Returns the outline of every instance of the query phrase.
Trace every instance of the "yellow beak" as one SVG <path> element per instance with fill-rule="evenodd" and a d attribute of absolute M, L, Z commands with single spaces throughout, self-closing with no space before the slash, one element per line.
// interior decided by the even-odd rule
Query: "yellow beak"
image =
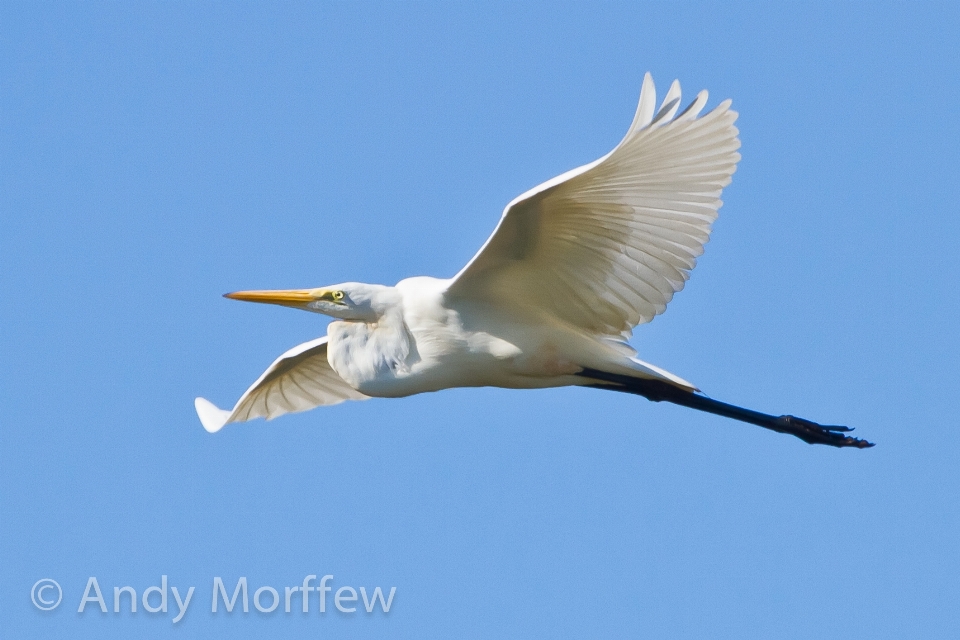
<path fill-rule="evenodd" d="M 224 297 L 237 300 L 280 305 L 299 308 L 308 303 L 316 300 L 313 289 L 300 289 L 298 290 L 260 290 L 242 291 L 224 294 Z"/>

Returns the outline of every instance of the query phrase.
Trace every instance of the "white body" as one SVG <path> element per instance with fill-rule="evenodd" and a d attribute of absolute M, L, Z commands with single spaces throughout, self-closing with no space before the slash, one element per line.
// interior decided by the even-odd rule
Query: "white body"
<path fill-rule="evenodd" d="M 337 374 L 362 394 L 373 397 L 399 397 L 454 387 L 496 386 L 510 388 L 540 388 L 587 383 L 574 375 L 584 367 L 599 368 L 612 372 L 662 378 L 693 388 L 689 384 L 663 371 L 631 358 L 633 351 L 623 343 L 605 342 L 530 311 L 511 313 L 470 300 L 459 299 L 446 293 L 450 280 L 418 277 L 400 281 L 395 288 L 399 295 L 394 311 L 374 323 L 335 321 L 328 328 L 328 361 Z"/>

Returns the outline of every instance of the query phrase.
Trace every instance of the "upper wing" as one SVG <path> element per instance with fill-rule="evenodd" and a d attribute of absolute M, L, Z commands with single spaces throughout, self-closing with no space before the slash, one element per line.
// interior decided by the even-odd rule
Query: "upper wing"
<path fill-rule="evenodd" d="M 542 309 L 559 319 L 602 335 L 628 335 L 633 327 L 663 312 L 675 293 L 681 289 L 709 237 L 712 222 L 717 218 L 722 188 L 729 184 L 739 158 L 735 111 L 731 111 L 729 99 L 699 119 L 708 95 L 704 90 L 679 117 L 680 86 L 674 80 L 659 110 L 655 110 L 656 94 L 649 72 L 644 78 L 638 109 L 627 135 L 613 151 L 598 160 L 558 176 L 515 198 L 506 208 L 498 226 L 477 255 L 456 275 L 448 289 L 448 295 Z"/>
<path fill-rule="evenodd" d="M 216 432 L 228 423 L 245 421 L 259 417 L 271 419 L 287 413 L 304 411 L 319 406 L 337 404 L 346 400 L 363 400 L 368 398 L 349 386 L 330 366 L 327 359 L 327 336 L 298 345 L 282 354 L 241 397 L 232 411 L 221 410 L 204 398 L 196 398 L 195 407 L 205 429 L 210 432 Z"/>

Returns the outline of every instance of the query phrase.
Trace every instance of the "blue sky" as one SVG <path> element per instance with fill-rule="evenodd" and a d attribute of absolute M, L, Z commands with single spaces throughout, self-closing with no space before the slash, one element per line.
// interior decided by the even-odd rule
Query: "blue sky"
<path fill-rule="evenodd" d="M 82 3 L 4 4 L 0 10 L 0 611 L 5 636 L 40 638 L 218 637 L 455 638 L 927 638 L 960 636 L 960 421 L 957 417 L 960 301 L 958 174 L 960 170 L 960 13 L 952 4 L 595 4 L 561 5 Z M 703 87 L 738 110 L 743 156 L 705 256 L 666 314 L 636 331 L 640 356 L 696 383 L 713 397 L 756 409 L 851 425 L 879 446 L 869 451 L 835 450 L 690 410 L 592 390 L 456 390 L 399 400 L 373 400 L 204 433 L 192 409 L 196 394 L 228 407 L 280 352 L 326 331 L 322 316 L 225 300 L 219 294 L 236 289 L 310 287 L 350 280 L 389 283 L 413 275 L 451 276 L 480 248 L 507 201 L 535 184 L 608 152 L 630 123 L 644 71 L 651 71 L 661 91 L 679 77 L 688 100 Z M 210 613 L 213 578 L 282 590 L 312 575 L 333 574 L 332 587 L 397 587 L 390 613 L 292 612 Z M 171 593 L 168 613 L 113 613 L 113 587 L 159 587 L 161 576 L 195 598 L 178 623 Z M 43 577 L 62 585 L 63 604 L 47 614 L 31 605 L 30 588 Z M 96 577 L 110 609 L 76 612 L 89 577 Z"/>

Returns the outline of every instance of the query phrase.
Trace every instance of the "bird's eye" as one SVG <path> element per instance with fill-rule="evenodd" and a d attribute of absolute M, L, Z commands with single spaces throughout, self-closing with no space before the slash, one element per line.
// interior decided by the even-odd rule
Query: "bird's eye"
<path fill-rule="evenodd" d="M 341 301 L 344 297 L 344 293 L 341 291 L 335 291 L 333 294 L 333 300 L 336 301 Z"/>

